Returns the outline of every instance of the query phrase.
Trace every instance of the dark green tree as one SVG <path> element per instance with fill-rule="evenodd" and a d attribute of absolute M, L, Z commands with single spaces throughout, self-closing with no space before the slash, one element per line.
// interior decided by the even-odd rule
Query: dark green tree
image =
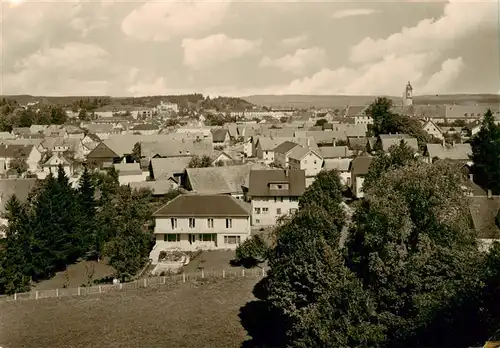
<path fill-rule="evenodd" d="M 496 125 L 493 115 L 489 108 L 484 117 L 480 131 L 471 140 L 472 154 L 471 159 L 474 163 L 473 166 L 474 180 L 485 189 L 490 189 L 495 194 L 500 194 L 500 126 Z"/>
<path fill-rule="evenodd" d="M 471 229 L 468 203 L 464 196 L 462 186 L 466 185 L 465 178 L 455 165 L 440 161 L 435 164 L 415 163 L 388 171 L 376 180 L 365 192 L 365 198 L 355 213 L 347 244 L 347 263 L 375 300 L 380 323 L 387 328 L 388 345 L 397 344 L 420 344 L 432 346 L 435 336 L 423 334 L 436 318 L 442 309 L 452 305 L 456 299 L 461 297 L 464 289 L 473 289 L 479 286 L 478 274 L 480 258 L 475 231 Z"/>
<path fill-rule="evenodd" d="M 188 168 L 201 168 L 208 167 L 212 166 L 212 161 L 210 157 L 206 155 L 201 156 L 194 155 L 188 164 Z"/>
<path fill-rule="evenodd" d="M 80 231 L 82 235 L 83 250 L 87 250 L 94 254 L 99 258 L 101 247 L 101 243 L 99 243 L 99 231 L 96 217 L 97 213 L 97 203 L 95 199 L 95 189 L 93 180 L 91 174 L 86 166 L 84 166 L 84 170 L 80 178 L 78 192 L 79 206 L 81 219 L 80 224 Z"/>
<path fill-rule="evenodd" d="M 13 294 L 17 292 L 24 292 L 30 290 L 30 283 L 31 279 L 28 272 L 30 268 L 29 260 L 25 257 L 26 245 L 30 245 L 30 237 L 25 229 L 25 226 L 28 220 L 24 207 L 14 194 L 7 202 L 5 208 L 6 211 L 5 216 L 8 222 L 5 233 L 6 240 L 5 249 L 0 251 L 0 293 Z"/>
<path fill-rule="evenodd" d="M 323 127 L 325 123 L 326 124 L 328 121 L 325 119 L 318 119 L 317 121 L 316 119 L 315 126 Z"/>
<path fill-rule="evenodd" d="M 372 161 L 370 165 L 368 174 L 365 177 L 363 184 L 363 190 L 367 190 L 385 173 L 391 170 L 396 169 L 415 162 L 418 160 L 415 156 L 414 150 L 407 145 L 402 139 L 400 143 L 389 148 L 389 153 L 387 154 L 380 150 Z"/>

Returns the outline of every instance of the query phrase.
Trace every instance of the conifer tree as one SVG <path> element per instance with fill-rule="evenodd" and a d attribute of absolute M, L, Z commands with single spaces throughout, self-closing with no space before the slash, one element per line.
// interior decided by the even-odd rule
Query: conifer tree
<path fill-rule="evenodd" d="M 6 203 L 6 211 L 5 218 L 9 221 L 6 230 L 6 239 L 5 248 L 1 253 L 0 259 L 2 272 L 0 274 L 0 293 L 12 294 L 18 292 L 28 291 L 30 287 L 30 278 L 28 273 L 30 266 L 25 256 L 26 252 L 25 247 L 30 244 L 29 236 L 25 231 L 24 226 L 27 222 L 25 209 L 14 194 Z"/>
<path fill-rule="evenodd" d="M 496 125 L 493 115 L 489 108 L 483 119 L 481 128 L 478 134 L 473 137 L 471 141 L 472 150 L 472 154 L 471 158 L 474 163 L 473 167 L 474 177 L 475 181 L 485 189 L 491 189 L 494 194 L 500 194 L 500 126 Z"/>
<path fill-rule="evenodd" d="M 82 241 L 84 249 L 98 255 L 100 248 L 98 241 L 98 236 L 99 232 L 97 230 L 96 218 L 97 212 L 96 210 L 97 204 L 94 196 L 95 192 L 94 184 L 90 173 L 85 165 L 79 184 L 78 194 L 81 219 L 80 224 L 80 229 L 82 236 Z"/>

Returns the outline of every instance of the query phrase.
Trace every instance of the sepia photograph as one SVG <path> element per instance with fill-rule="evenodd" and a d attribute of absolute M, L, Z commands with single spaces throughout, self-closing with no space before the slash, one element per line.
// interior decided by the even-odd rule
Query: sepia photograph
<path fill-rule="evenodd" d="M 500 348 L 500 0 L 145 0 L 0 0 L 0 348 Z"/>

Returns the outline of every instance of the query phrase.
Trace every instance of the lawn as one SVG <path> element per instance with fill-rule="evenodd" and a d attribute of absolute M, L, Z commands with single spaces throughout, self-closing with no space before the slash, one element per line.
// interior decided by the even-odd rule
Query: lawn
<path fill-rule="evenodd" d="M 230 261 L 235 258 L 235 251 L 217 250 L 208 250 L 203 252 L 189 262 L 189 264 L 182 268 L 185 273 L 195 273 L 202 269 L 206 272 L 222 272 L 222 270 L 228 271 L 229 270 L 234 270 L 235 268 L 230 265 Z"/>
<path fill-rule="evenodd" d="M 66 271 L 59 272 L 53 277 L 47 280 L 42 281 L 34 286 L 34 290 L 47 290 L 61 288 L 65 285 L 70 288 L 75 288 L 88 283 L 88 279 L 87 272 L 91 273 L 92 265 L 95 265 L 93 279 L 97 280 L 114 275 L 114 270 L 111 266 L 107 265 L 106 261 L 103 260 L 99 263 L 92 261 L 83 261 L 76 264 L 70 265 L 67 267 Z M 90 267 L 88 272 L 86 266 Z"/>
<path fill-rule="evenodd" d="M 253 300 L 252 289 L 259 278 L 243 278 L 210 280 L 194 283 L 164 285 L 156 288 L 134 289 L 106 294 L 67 298 L 36 300 L 0 303 L 0 346 L 4 348 L 37 347 L 63 348 L 78 347 L 86 348 L 117 347 L 173 347 L 177 348 L 238 347 L 248 337 L 238 318 L 240 308 L 248 301 Z"/>

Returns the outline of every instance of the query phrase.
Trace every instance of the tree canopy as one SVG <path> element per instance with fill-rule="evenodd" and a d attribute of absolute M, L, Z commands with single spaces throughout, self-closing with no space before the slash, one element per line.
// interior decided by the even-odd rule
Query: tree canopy
<path fill-rule="evenodd" d="M 486 189 L 490 189 L 495 194 L 500 194 L 500 126 L 496 125 L 492 112 L 488 109 L 483 119 L 480 131 L 471 140 L 472 154 L 471 159 L 474 163 L 473 167 L 474 179 L 477 183 Z"/>

